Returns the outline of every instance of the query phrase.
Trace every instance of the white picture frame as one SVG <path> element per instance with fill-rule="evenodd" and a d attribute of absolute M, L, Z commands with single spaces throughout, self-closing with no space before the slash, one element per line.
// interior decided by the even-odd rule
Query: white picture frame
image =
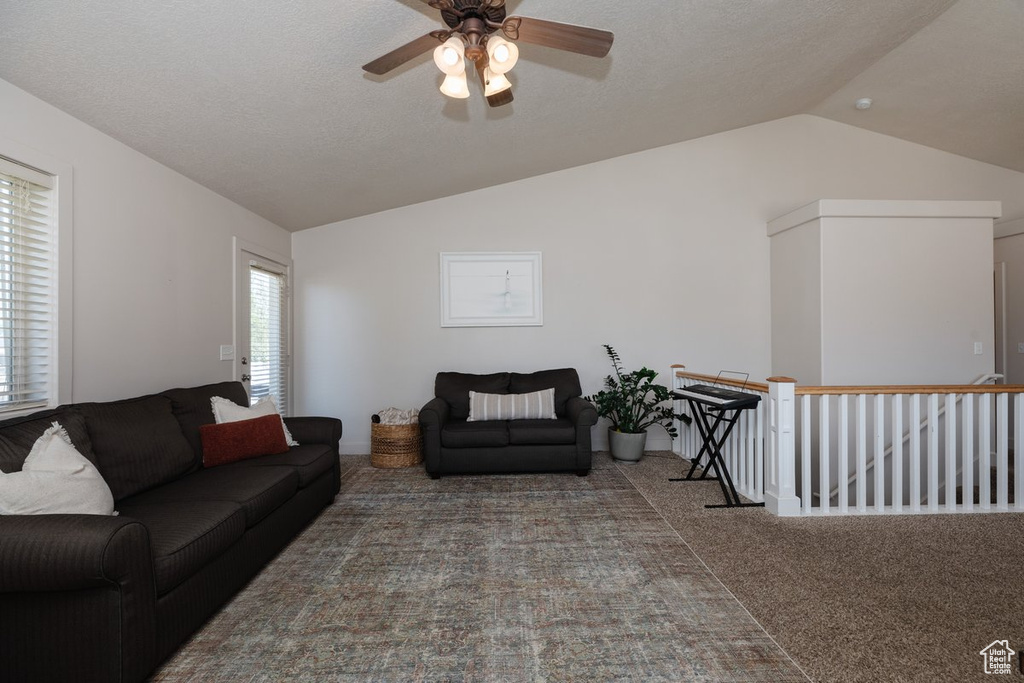
<path fill-rule="evenodd" d="M 542 288 L 542 252 L 441 252 L 440 259 L 441 327 L 543 326 Z"/>

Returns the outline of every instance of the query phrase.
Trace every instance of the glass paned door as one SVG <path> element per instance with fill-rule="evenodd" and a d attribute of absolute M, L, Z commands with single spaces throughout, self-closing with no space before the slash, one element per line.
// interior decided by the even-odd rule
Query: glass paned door
<path fill-rule="evenodd" d="M 251 405 L 267 396 L 272 396 L 282 414 L 288 414 L 290 399 L 289 300 L 288 266 L 242 251 L 242 259 L 245 269 L 242 277 L 243 299 L 240 303 L 243 315 L 240 344 L 241 377 L 249 392 Z"/>

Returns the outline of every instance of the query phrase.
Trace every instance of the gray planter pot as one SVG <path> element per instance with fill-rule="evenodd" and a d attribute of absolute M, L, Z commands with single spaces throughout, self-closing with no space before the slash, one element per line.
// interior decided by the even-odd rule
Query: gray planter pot
<path fill-rule="evenodd" d="M 639 434 L 632 434 L 619 432 L 610 428 L 608 431 L 609 449 L 611 454 L 614 459 L 624 462 L 631 463 L 635 463 L 639 461 L 643 455 L 647 435 L 646 431 Z"/>

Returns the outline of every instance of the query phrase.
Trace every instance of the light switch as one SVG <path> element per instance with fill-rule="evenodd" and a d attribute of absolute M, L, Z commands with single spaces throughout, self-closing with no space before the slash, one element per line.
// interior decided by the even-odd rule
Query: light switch
<path fill-rule="evenodd" d="M 234 360 L 234 349 L 233 345 L 220 345 L 220 361 L 229 361 Z"/>
<path fill-rule="evenodd" d="M 1017 353 L 1022 354 L 1024 354 L 1024 342 L 1018 342 L 1017 349 Z"/>
<path fill-rule="evenodd" d="M 983 342 L 974 342 L 974 355 L 983 355 Z"/>

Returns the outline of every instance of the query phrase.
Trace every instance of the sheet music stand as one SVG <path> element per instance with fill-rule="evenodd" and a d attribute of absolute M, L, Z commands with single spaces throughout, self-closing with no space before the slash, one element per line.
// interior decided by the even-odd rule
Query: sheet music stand
<path fill-rule="evenodd" d="M 685 477 L 668 479 L 675 482 L 698 481 L 719 481 L 725 501 L 725 504 L 708 504 L 704 508 L 764 507 L 764 503 L 752 503 L 742 502 L 721 453 L 722 449 L 738 420 L 741 411 L 757 407 L 761 399 L 760 395 L 728 390 L 716 386 L 694 385 L 671 392 L 674 398 L 687 401 L 701 436 L 702 446 Z M 704 454 L 708 454 L 708 461 L 699 477 L 693 476 Z M 724 422 L 725 428 L 716 440 L 715 434 Z M 712 478 L 707 476 L 712 468 L 717 476 Z"/>

